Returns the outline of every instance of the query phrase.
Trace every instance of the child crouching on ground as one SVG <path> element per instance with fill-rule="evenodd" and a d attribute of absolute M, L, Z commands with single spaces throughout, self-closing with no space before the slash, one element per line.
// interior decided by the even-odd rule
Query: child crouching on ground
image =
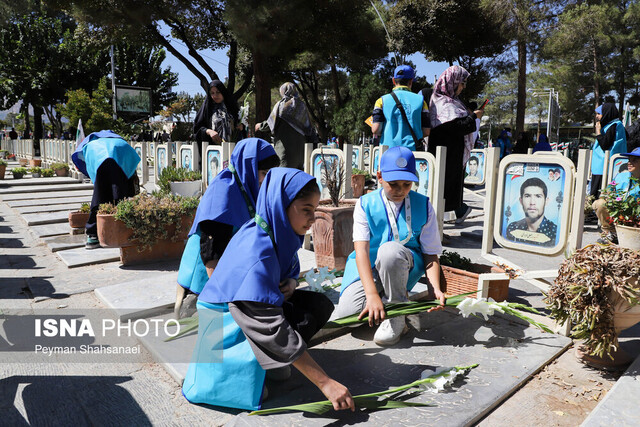
<path fill-rule="evenodd" d="M 324 295 L 308 291 L 295 290 L 300 269 L 296 255 L 303 242 L 303 237 L 314 221 L 314 213 L 319 201 L 319 190 L 314 177 L 296 169 L 274 168 L 266 175 L 259 192 L 254 220 L 247 222 L 232 238 L 211 277 L 200 294 L 197 305 L 199 316 L 198 341 L 183 384 L 183 393 L 190 402 L 245 409 L 258 409 L 261 403 L 266 370 L 281 369 L 292 364 L 317 386 L 332 403 L 335 409 L 354 409 L 354 402 L 347 388 L 329 377 L 310 356 L 306 348 L 311 337 L 324 326 L 333 310 L 333 305 Z"/>
<path fill-rule="evenodd" d="M 427 197 L 411 190 L 413 183 L 418 181 L 415 158 L 412 152 L 405 147 L 392 147 L 382 155 L 377 176 L 382 188 L 361 197 L 354 210 L 353 238 L 355 251 L 348 258 L 342 283 L 340 301 L 333 318 L 345 317 L 360 312 L 360 318 L 369 315 L 369 326 L 381 324 L 373 337 L 377 345 L 392 345 L 398 342 L 401 336 L 408 331 L 405 316 L 386 319 L 383 301 L 387 303 L 404 302 L 408 300 L 407 293 L 425 273 L 437 297 L 443 306 L 446 299 L 440 287 L 440 268 L 438 257 L 442 250 L 435 212 Z"/>

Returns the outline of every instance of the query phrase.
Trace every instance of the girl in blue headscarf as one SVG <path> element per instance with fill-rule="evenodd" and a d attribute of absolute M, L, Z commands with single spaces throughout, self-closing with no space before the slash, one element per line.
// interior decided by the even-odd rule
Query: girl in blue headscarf
<path fill-rule="evenodd" d="M 327 376 L 306 351 L 307 342 L 327 321 L 334 306 L 324 295 L 314 292 L 295 290 L 300 269 L 296 254 L 302 244 L 304 235 L 314 222 L 314 214 L 321 194 L 313 177 L 299 170 L 286 168 L 275 168 L 268 172 L 259 193 L 254 220 L 246 222 L 231 240 L 217 267 L 198 298 L 199 327 L 197 344 L 183 384 L 183 394 L 190 402 L 252 410 L 260 409 L 266 370 L 285 367 L 292 364 L 321 389 L 336 409 L 354 409 L 354 403 L 346 387 Z"/>
<path fill-rule="evenodd" d="M 136 195 L 138 191 L 138 177 L 136 173 L 137 167 L 141 160 L 134 148 L 129 145 L 121 136 L 107 129 L 90 134 L 80 142 L 71 157 L 73 162 L 81 173 L 89 176 L 94 185 L 94 189 L 90 209 L 90 215 L 84 230 L 87 236 L 86 249 L 95 249 L 100 247 L 97 235 L 97 213 L 100 204 L 107 203 L 117 204 L 122 199 Z"/>
<path fill-rule="evenodd" d="M 247 221 L 252 218 L 255 212 L 255 202 L 261 182 L 269 169 L 279 165 L 279 160 L 273 147 L 266 141 L 256 138 L 248 138 L 239 142 L 232 153 L 229 166 L 218 174 L 207 189 L 200 202 L 196 214 L 182 258 L 179 270 L 175 314 L 180 318 L 184 299 L 188 298 L 183 314 L 189 315 L 189 309 L 195 311 L 195 297 L 189 294 L 199 294 L 204 286 L 234 233 Z"/>

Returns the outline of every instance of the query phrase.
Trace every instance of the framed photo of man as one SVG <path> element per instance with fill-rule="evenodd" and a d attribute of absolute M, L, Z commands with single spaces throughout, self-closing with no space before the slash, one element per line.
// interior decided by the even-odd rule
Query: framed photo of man
<path fill-rule="evenodd" d="M 619 154 L 614 154 L 610 159 L 610 164 L 608 174 L 608 178 L 607 183 L 618 182 L 618 175 L 628 171 L 627 167 L 628 165 L 628 157 L 622 156 Z"/>
<path fill-rule="evenodd" d="M 575 168 L 571 160 L 562 156 L 545 156 L 544 159 L 535 155 L 512 155 L 507 157 L 500 163 L 497 198 L 494 213 L 494 237 L 500 246 L 551 256 L 561 253 L 567 244 L 573 192 Z"/>
<path fill-rule="evenodd" d="M 161 175 L 162 170 L 168 166 L 167 145 L 157 145 L 155 150 L 156 168 L 156 179 Z"/>
<path fill-rule="evenodd" d="M 222 146 L 216 145 L 208 145 L 205 154 L 205 161 L 203 164 L 203 177 L 206 177 L 206 185 L 208 186 L 219 172 L 223 169 L 222 154 Z"/>
<path fill-rule="evenodd" d="M 413 185 L 412 190 L 413 190 L 433 200 L 433 185 L 435 174 L 435 158 L 431 153 L 425 152 L 417 151 L 413 153 L 415 157 L 417 174 L 419 181 Z"/>
<path fill-rule="evenodd" d="M 352 149 L 352 169 L 363 169 L 363 163 L 361 146 L 353 146 Z"/>
<path fill-rule="evenodd" d="M 465 174 L 464 183 L 466 184 L 481 185 L 485 183 L 485 150 L 477 149 L 471 151 L 470 156 L 466 164 L 465 169 Z"/>
<path fill-rule="evenodd" d="M 380 146 L 375 147 L 371 148 L 370 165 L 369 170 L 371 174 L 371 175 L 375 177 L 379 168 L 379 162 L 381 150 Z"/>
<path fill-rule="evenodd" d="M 192 146 L 188 145 L 184 145 L 180 147 L 180 167 L 186 169 L 193 170 L 193 153 Z"/>
<path fill-rule="evenodd" d="M 311 155 L 312 167 L 312 171 L 311 175 L 316 179 L 319 188 L 321 192 L 321 199 L 329 199 L 329 194 L 327 186 L 327 179 L 332 170 L 338 175 L 343 173 L 342 168 L 344 163 L 340 163 L 345 161 L 343 151 L 339 149 L 329 149 L 324 148 L 314 150 Z M 344 194 L 344 179 L 341 188 L 341 195 Z M 333 166 L 337 166 L 335 170 Z"/>

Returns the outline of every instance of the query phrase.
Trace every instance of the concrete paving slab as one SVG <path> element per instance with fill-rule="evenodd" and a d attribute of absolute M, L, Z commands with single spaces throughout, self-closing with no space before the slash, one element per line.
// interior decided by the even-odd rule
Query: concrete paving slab
<path fill-rule="evenodd" d="M 15 208 L 16 211 L 21 214 L 27 214 L 42 213 L 64 211 L 73 211 L 78 210 L 81 206 L 83 202 L 72 202 L 63 204 L 51 205 L 29 206 Z"/>
<path fill-rule="evenodd" d="M 581 425 L 583 427 L 599 427 L 622 426 L 626 427 L 637 426 L 640 422 L 640 416 L 638 413 L 637 400 L 631 397 L 640 395 L 640 358 L 639 356 L 619 379 L 594 410 L 589 415 Z"/>
<path fill-rule="evenodd" d="M 120 248 L 101 248 L 89 250 L 83 247 L 80 248 L 64 250 L 56 252 L 59 258 L 70 268 L 71 268 L 94 264 L 98 264 L 112 262 L 120 260 Z"/>
<path fill-rule="evenodd" d="M 298 255 L 300 263 L 300 267 L 301 275 L 313 268 L 316 267 L 316 263 L 315 256 L 314 252 L 302 248 L 298 251 Z"/>
<path fill-rule="evenodd" d="M 85 234 L 79 234 L 75 235 L 67 234 L 68 235 L 55 236 L 42 239 L 49 249 L 53 252 L 81 247 L 85 245 L 87 238 Z"/>
<path fill-rule="evenodd" d="M 91 200 L 92 192 L 86 192 L 88 195 L 82 195 L 79 193 L 86 193 L 83 191 L 76 191 L 78 192 L 69 192 L 74 195 L 63 197 L 50 197 L 38 199 L 15 200 L 6 202 L 7 205 L 14 209 L 26 207 L 35 207 L 55 205 L 70 203 L 89 203 Z M 53 195 L 46 195 L 48 196 L 54 196 Z M 75 195 L 75 193 L 79 194 Z"/>
<path fill-rule="evenodd" d="M 61 235 L 65 235 L 69 234 L 71 229 L 69 226 L 68 222 L 66 223 L 62 223 L 50 224 L 31 226 L 29 228 L 35 235 L 35 236 L 40 238 Z"/>
<path fill-rule="evenodd" d="M 412 317 L 412 325 L 420 325 L 419 330 L 412 331 L 395 346 L 388 348 L 377 347 L 372 341 L 373 330 L 365 326 L 357 329 L 352 333 L 310 349 L 310 353 L 332 378 L 347 386 L 354 395 L 378 391 L 415 381 L 423 370 L 446 366 L 480 364 L 464 379 L 456 381 L 451 391 L 437 394 L 426 393 L 412 397 L 408 401 L 434 404 L 434 407 L 406 408 L 383 411 L 330 412 L 321 416 L 311 416 L 295 413 L 250 418 L 246 413 L 239 414 L 229 425 L 235 426 L 324 425 L 338 420 L 343 425 L 362 423 L 373 425 L 471 425 L 507 397 L 532 375 L 560 354 L 570 343 L 569 338 L 548 334 L 494 317 L 488 322 L 477 319 L 465 319 L 446 310 Z M 282 383 L 268 383 L 270 397 L 263 405 L 263 409 L 316 401 L 325 399 L 318 389 L 294 369 L 291 379 Z"/>
<path fill-rule="evenodd" d="M 156 275 L 143 279 L 99 288 L 95 290 L 96 296 L 107 306 L 115 311 L 121 320 L 149 317 L 172 311 L 176 298 L 177 271 L 165 274 Z"/>
<path fill-rule="evenodd" d="M 31 213 L 23 214 L 22 217 L 29 226 L 36 225 L 62 223 L 66 222 L 68 224 L 68 213 L 75 209 L 69 208 L 65 211 L 42 213 Z"/>
<path fill-rule="evenodd" d="M 0 188 L 4 188 L 7 184 L 11 186 L 19 186 L 42 185 L 50 185 L 71 184 L 75 184 L 79 182 L 78 180 L 70 177 L 64 177 L 32 178 L 29 174 L 21 179 L 11 181 L 4 184 L 0 183 Z"/>
<path fill-rule="evenodd" d="M 6 188 L 0 188 L 0 195 L 18 194 L 25 193 L 31 193 L 54 192 L 60 191 L 81 190 L 93 189 L 93 184 L 87 184 L 77 183 L 75 184 L 47 185 L 39 185 L 19 187 L 13 186 Z"/>
<path fill-rule="evenodd" d="M 5 202 L 14 201 L 37 200 L 53 198 L 81 197 L 92 196 L 93 192 L 93 188 L 82 188 L 78 189 L 72 188 L 68 188 L 71 186 L 65 186 L 62 190 L 51 192 L 34 193 L 24 192 L 20 192 L 16 194 L 4 194 L 0 193 L 0 200 Z"/>

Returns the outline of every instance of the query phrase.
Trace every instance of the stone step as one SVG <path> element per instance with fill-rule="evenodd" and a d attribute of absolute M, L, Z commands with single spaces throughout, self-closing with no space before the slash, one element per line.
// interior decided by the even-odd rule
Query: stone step
<path fill-rule="evenodd" d="M 52 252 L 76 248 L 85 246 L 86 240 L 87 238 L 85 234 L 79 234 L 75 235 L 69 234 L 65 234 L 67 235 L 56 236 L 44 238 L 43 241 Z"/>
<path fill-rule="evenodd" d="M 621 426 L 637 426 L 640 420 L 638 412 L 636 399 L 631 397 L 640 395 L 640 357 L 638 357 L 618 380 L 596 407 L 582 423 L 580 427 Z"/>
<path fill-rule="evenodd" d="M 11 180 L 3 184 L 0 181 L 0 188 L 4 188 L 6 184 L 12 187 L 19 187 L 39 185 L 51 185 L 72 184 L 76 184 L 79 182 L 77 179 L 70 177 L 48 177 L 32 178 L 30 174 L 25 176 L 21 179 L 15 180 Z"/>
<path fill-rule="evenodd" d="M 40 225 L 30 226 L 30 230 L 34 233 L 35 236 L 39 238 L 55 236 L 64 235 L 70 234 L 71 229 L 67 221 L 66 223 L 59 223 Z"/>
<path fill-rule="evenodd" d="M 68 214 L 76 209 L 69 208 L 65 211 L 54 212 L 44 213 L 32 213 L 22 214 L 22 217 L 29 226 L 36 225 L 64 223 L 68 223 Z"/>
<path fill-rule="evenodd" d="M 41 200 L 43 204 L 53 204 L 60 203 L 60 199 L 67 199 L 79 197 L 91 199 L 93 192 L 92 188 L 83 190 L 60 191 L 53 193 L 26 193 L 7 195 L 0 195 L 0 200 L 10 203 L 15 201 L 15 203 L 22 202 L 28 203 Z M 20 206 L 12 203 L 10 206 Z M 52 201 L 53 199 L 57 199 L 57 201 Z"/>
<path fill-rule="evenodd" d="M 90 250 L 83 247 L 80 248 L 61 250 L 55 253 L 69 268 L 73 268 L 88 265 L 120 261 L 120 248 L 99 248 Z"/>
<path fill-rule="evenodd" d="M 63 204 L 58 204 L 35 206 L 29 206 L 14 208 L 18 213 L 23 214 L 43 213 L 63 211 L 75 211 L 81 208 L 82 202 L 79 201 L 75 202 L 71 202 Z"/>
<path fill-rule="evenodd" d="M 21 186 L 13 186 L 6 188 L 0 188 L 0 195 L 16 194 L 31 193 L 54 192 L 62 191 L 81 190 L 86 190 L 93 189 L 93 184 L 88 184 L 77 183 L 75 184 L 47 185 Z"/>

